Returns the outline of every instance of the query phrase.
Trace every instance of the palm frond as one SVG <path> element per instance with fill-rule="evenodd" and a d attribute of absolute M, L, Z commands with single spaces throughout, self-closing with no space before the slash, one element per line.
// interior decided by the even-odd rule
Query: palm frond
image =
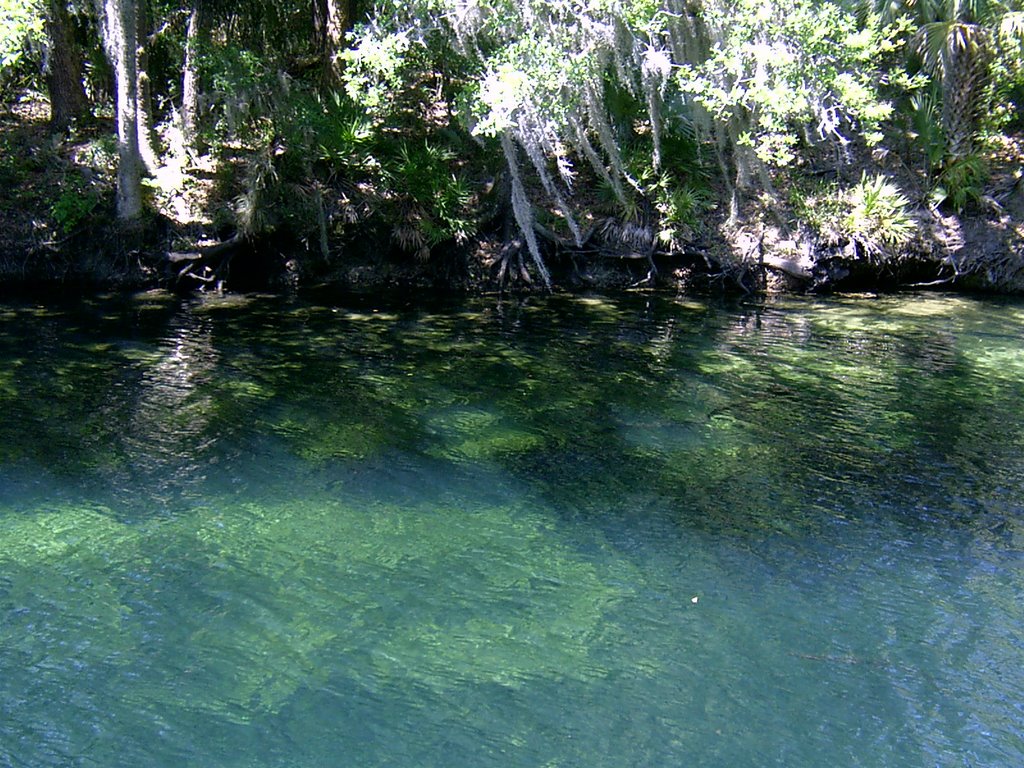
<path fill-rule="evenodd" d="M 941 22 L 932 22 L 922 25 L 916 33 L 916 48 L 925 70 L 936 76 L 943 77 L 946 71 L 947 55 L 947 42 L 955 22 L 945 21 Z"/>
<path fill-rule="evenodd" d="M 984 52 L 986 35 L 985 31 L 980 25 L 954 20 L 944 20 L 921 25 L 916 34 L 917 50 L 927 71 L 945 78 L 954 66 L 954 62 L 962 61 L 963 57 L 981 56 Z"/>
<path fill-rule="evenodd" d="M 997 37 L 1000 44 L 1006 47 L 1019 48 L 1024 47 L 1024 12 L 1008 12 L 1001 17 L 998 29 Z"/>

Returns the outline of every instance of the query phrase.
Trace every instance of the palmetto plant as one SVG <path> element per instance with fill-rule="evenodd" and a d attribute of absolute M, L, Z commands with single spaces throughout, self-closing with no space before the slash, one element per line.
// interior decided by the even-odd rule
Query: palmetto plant
<path fill-rule="evenodd" d="M 941 81 L 943 99 L 942 119 L 947 139 L 948 156 L 954 160 L 972 155 L 977 125 L 982 106 L 979 102 L 987 72 L 990 53 L 988 18 L 992 4 L 985 0 L 953 1 L 938 4 L 945 18 L 922 25 L 917 32 L 918 50 L 926 69 Z"/>
<path fill-rule="evenodd" d="M 934 86 L 911 96 L 909 107 L 911 134 L 920 153 L 923 169 L 930 183 L 936 172 L 941 170 L 945 158 L 946 142 L 941 114 L 941 101 Z"/>
<path fill-rule="evenodd" d="M 864 172 L 859 182 L 845 194 L 846 214 L 839 226 L 847 238 L 858 246 L 860 252 L 870 260 L 881 260 L 890 254 L 897 253 L 899 248 L 908 244 L 913 237 L 915 226 L 910 210 L 910 202 L 897 186 L 882 175 L 869 176 Z"/>
<path fill-rule="evenodd" d="M 980 117 L 987 106 L 984 102 L 989 91 L 985 87 L 991 60 L 1000 47 L 1019 47 L 1024 40 L 1024 15 L 1020 0 L 874 0 L 874 9 L 884 25 L 901 17 L 910 17 L 916 28 L 913 49 L 923 67 L 940 85 L 942 101 L 941 117 L 948 162 L 956 163 L 974 152 Z"/>

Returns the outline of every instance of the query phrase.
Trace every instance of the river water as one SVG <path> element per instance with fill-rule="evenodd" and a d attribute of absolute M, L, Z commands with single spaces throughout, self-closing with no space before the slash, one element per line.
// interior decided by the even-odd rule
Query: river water
<path fill-rule="evenodd" d="M 650 296 L 478 300 L 435 306 L 350 299 L 235 297 L 192 302 L 149 294 L 0 306 L 0 766 L 531 766 L 1021 766 L 1024 756 L 1024 304 L 930 295 L 727 304 Z"/>

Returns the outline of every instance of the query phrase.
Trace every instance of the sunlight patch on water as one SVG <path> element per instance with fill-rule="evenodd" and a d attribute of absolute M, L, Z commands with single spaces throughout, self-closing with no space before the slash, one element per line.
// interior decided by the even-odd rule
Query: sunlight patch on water
<path fill-rule="evenodd" d="M 103 560 L 136 542 L 139 530 L 116 521 L 109 509 L 102 507 L 63 507 L 36 512 L 2 516 L 0 520 L 0 560 L 25 566 L 59 563 L 62 559 L 81 556 Z"/>
<path fill-rule="evenodd" d="M 370 313 L 354 312 L 347 312 L 343 314 L 344 319 L 356 322 L 380 322 L 389 323 L 397 321 L 399 317 L 397 314 L 375 311 Z"/>
<path fill-rule="evenodd" d="M 23 584 L 26 568 L 49 574 L 43 593 L 6 593 L 34 617 L 48 602 L 89 635 L 89 649 L 28 635 L 19 641 L 41 649 L 49 666 L 67 671 L 89 659 L 117 657 L 119 665 L 133 665 L 142 679 L 131 696 L 137 705 L 161 704 L 163 677 L 152 665 L 169 663 L 177 672 L 180 705 L 242 722 L 279 709 L 302 688 L 317 687 L 338 670 L 374 689 L 392 680 L 415 681 L 439 690 L 486 683 L 517 687 L 534 678 L 589 680 L 608 672 L 590 653 L 603 634 L 606 613 L 631 594 L 636 577 L 625 564 L 583 558 L 541 511 L 527 508 L 427 504 L 397 507 L 379 503 L 297 498 L 278 507 L 216 500 L 205 510 L 141 527 L 120 524 L 103 510 L 68 508 L 4 519 L 0 532 L 0 561 L 15 568 Z M 133 570 L 153 587 L 159 561 L 176 553 L 185 554 L 189 597 L 162 605 L 161 615 L 153 614 L 152 596 L 135 616 Z M 146 638 L 161 639 L 160 659 Z M 157 686 L 147 694 L 147 677 Z"/>
<path fill-rule="evenodd" d="M 965 354 L 978 375 L 983 378 L 991 378 L 1001 381 L 1017 383 L 1024 379 L 1024 337 L 1014 342 L 990 342 L 967 350 Z"/>

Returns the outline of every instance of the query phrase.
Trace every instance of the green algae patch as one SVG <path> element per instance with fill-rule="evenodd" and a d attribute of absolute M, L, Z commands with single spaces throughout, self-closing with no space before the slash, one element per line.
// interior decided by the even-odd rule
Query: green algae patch
<path fill-rule="evenodd" d="M 57 562 L 76 557 L 108 559 L 123 553 L 137 541 L 138 530 L 117 521 L 108 508 L 83 506 L 57 508 L 32 514 L 8 514 L 0 517 L 0 563 L 6 560 L 22 564 L 41 564 L 47 562 Z"/>
<path fill-rule="evenodd" d="M 223 394 L 229 397 L 234 397 L 257 400 L 265 400 L 273 397 L 274 391 L 268 386 L 257 381 L 251 380 L 237 379 L 235 380 L 227 380 L 222 383 Z"/>
<path fill-rule="evenodd" d="M 295 455 L 315 464 L 334 459 L 365 459 L 380 454 L 389 446 L 401 444 L 410 433 L 405 415 L 408 411 L 395 403 L 380 403 L 364 392 L 359 392 L 332 408 L 326 403 L 318 410 L 315 405 L 308 409 L 289 408 L 287 412 L 273 421 L 272 430 L 285 440 Z"/>
<path fill-rule="evenodd" d="M 1016 383 L 1024 379 L 1024 348 L 1019 340 L 1007 341 L 1000 341 L 983 345 L 977 345 L 964 351 L 965 357 L 978 376 L 983 379 L 989 377 L 999 380 L 1005 380 Z"/>
<path fill-rule="evenodd" d="M 279 433 L 290 438 L 297 455 L 308 461 L 320 462 L 330 459 L 349 458 L 365 458 L 378 452 L 386 443 L 385 438 L 376 431 L 372 425 L 355 422 L 336 422 L 330 421 L 319 424 L 303 424 L 293 421 L 284 421 L 277 426 Z"/>
<path fill-rule="evenodd" d="M 939 319 L 963 316 L 977 310 L 979 304 L 971 299 L 945 295 L 928 296 L 924 295 L 917 295 L 912 297 L 885 301 L 880 305 L 886 312 L 913 318 Z"/>
<path fill-rule="evenodd" d="M 199 314 L 229 310 L 243 309 L 251 306 L 261 298 L 255 294 L 225 294 L 221 295 L 210 293 L 198 295 L 192 305 L 192 311 Z"/>
<path fill-rule="evenodd" d="M 16 398 L 18 393 L 13 370 L 0 370 L 0 398 Z"/>
<path fill-rule="evenodd" d="M 3 603 L 14 610 L 5 611 L 5 621 L 0 624 L 0 646 L 24 668 L 32 668 L 39 680 L 56 679 L 75 673 L 76 669 L 106 669 L 130 664 L 137 648 L 137 635 L 128 627 L 133 611 L 125 599 L 125 587 L 133 568 L 144 561 L 139 552 L 139 531 L 116 520 L 103 507 L 69 506 L 27 514 L 8 513 L 0 515 L 0 588 Z"/>
<path fill-rule="evenodd" d="M 216 664 L 236 670 L 217 702 L 193 696 L 191 704 L 223 713 L 275 711 L 300 687 L 322 683 L 327 669 L 337 669 L 369 686 L 413 679 L 440 691 L 487 682 L 514 687 L 534 677 L 586 680 L 605 673 L 590 651 L 604 630 L 605 613 L 630 595 L 628 567 L 620 564 L 606 571 L 577 552 L 537 510 L 497 507 L 353 505 L 337 501 L 308 499 L 271 507 L 248 505 L 230 508 L 204 521 L 191 521 L 199 551 L 208 556 L 212 574 L 246 574 L 242 595 L 222 604 L 188 637 L 189 652 L 193 665 Z"/>
<path fill-rule="evenodd" d="M 425 432 L 439 442 L 430 452 L 432 455 L 470 461 L 486 461 L 542 448 L 545 441 L 539 436 L 508 423 L 500 412 L 481 409 L 453 409 L 433 415 L 426 421 Z"/>

